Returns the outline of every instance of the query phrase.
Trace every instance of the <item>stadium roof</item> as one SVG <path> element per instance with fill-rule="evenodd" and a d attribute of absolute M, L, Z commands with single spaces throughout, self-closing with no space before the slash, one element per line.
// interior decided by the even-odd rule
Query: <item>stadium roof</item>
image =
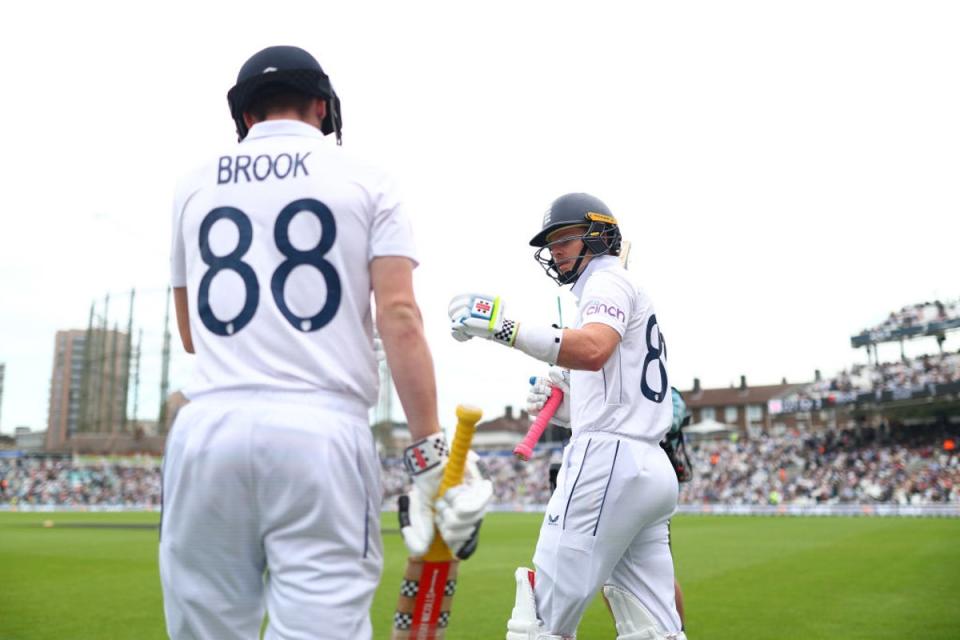
<path fill-rule="evenodd" d="M 921 337 L 942 335 L 946 332 L 960 327 L 960 318 L 953 318 L 944 320 L 889 329 L 880 327 L 869 330 L 865 330 L 859 334 L 851 337 L 851 347 L 856 348 L 886 342 L 892 342 Z"/>

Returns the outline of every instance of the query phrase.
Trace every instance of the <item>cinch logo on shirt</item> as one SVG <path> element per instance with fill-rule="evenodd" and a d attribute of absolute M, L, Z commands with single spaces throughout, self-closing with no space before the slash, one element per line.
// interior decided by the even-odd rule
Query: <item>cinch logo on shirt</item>
<path fill-rule="evenodd" d="M 585 317 L 598 314 L 607 316 L 619 319 L 621 322 L 625 322 L 625 315 L 623 311 L 614 305 L 608 305 L 604 303 L 591 303 L 585 308 L 583 315 Z"/>
<path fill-rule="evenodd" d="M 246 182 L 262 181 L 270 177 L 274 177 L 281 180 L 291 176 L 295 178 L 301 174 L 309 176 L 305 162 L 311 151 L 304 154 L 297 152 L 292 156 L 286 152 L 273 157 L 264 153 L 253 158 L 248 155 L 239 155 L 235 157 L 223 156 L 219 158 L 217 180 L 217 184 L 235 183 L 241 180 L 241 175 Z"/>

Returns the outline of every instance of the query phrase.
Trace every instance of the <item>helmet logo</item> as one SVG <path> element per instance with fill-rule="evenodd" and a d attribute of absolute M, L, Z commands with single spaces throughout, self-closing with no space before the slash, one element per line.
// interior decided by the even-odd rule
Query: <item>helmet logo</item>
<path fill-rule="evenodd" d="M 548 226 L 551 220 L 551 211 L 549 208 L 545 213 L 543 219 L 542 226 L 544 227 Z"/>
<path fill-rule="evenodd" d="M 262 73 L 267 74 L 265 73 L 275 72 L 279 70 L 275 67 L 270 66 L 263 69 Z"/>
<path fill-rule="evenodd" d="M 609 224 L 617 224 L 616 219 L 612 216 L 604 214 L 593 212 L 589 212 L 585 215 L 587 219 L 593 221 L 601 222 Z"/>

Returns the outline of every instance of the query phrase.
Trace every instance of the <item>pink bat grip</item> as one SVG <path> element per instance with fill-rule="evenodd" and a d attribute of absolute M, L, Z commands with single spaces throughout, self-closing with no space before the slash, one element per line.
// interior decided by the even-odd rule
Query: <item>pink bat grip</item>
<path fill-rule="evenodd" d="M 515 448 L 513 453 L 524 461 L 528 461 L 531 457 L 533 452 L 533 448 L 540 438 L 563 399 L 563 393 L 558 387 L 552 387 L 551 393 L 544 406 L 538 414 L 522 441 Z"/>

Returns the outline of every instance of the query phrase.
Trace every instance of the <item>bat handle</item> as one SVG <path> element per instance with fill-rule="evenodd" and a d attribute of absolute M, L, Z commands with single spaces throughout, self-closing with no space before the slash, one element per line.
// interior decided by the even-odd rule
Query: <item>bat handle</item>
<path fill-rule="evenodd" d="M 458 421 L 448 462 L 445 468 L 437 496 L 442 496 L 449 488 L 462 483 L 466 464 L 466 460 L 477 425 L 482 416 L 482 411 L 478 408 L 466 405 L 458 405 L 456 411 Z"/>
<path fill-rule="evenodd" d="M 437 497 L 442 496 L 449 488 L 459 485 L 463 480 L 467 457 L 477 425 L 482 416 L 482 411 L 478 408 L 466 405 L 458 405 L 456 411 L 458 420 L 450 455 L 438 490 Z M 432 562 L 449 561 L 453 555 L 437 530 L 434 538 L 422 560 Z"/>
<path fill-rule="evenodd" d="M 528 461 L 532 456 L 534 447 L 556 412 L 563 399 L 563 391 L 556 387 L 552 387 L 550 395 L 543 407 L 530 427 L 527 433 L 523 439 L 515 448 L 513 453 L 524 461 Z"/>

